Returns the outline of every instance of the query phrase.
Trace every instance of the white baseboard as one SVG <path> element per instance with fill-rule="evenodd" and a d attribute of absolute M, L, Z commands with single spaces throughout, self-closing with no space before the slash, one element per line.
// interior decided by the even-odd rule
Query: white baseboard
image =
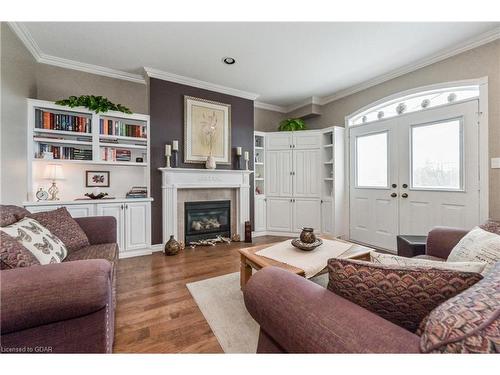
<path fill-rule="evenodd" d="M 122 252 L 119 253 L 119 259 L 123 259 L 128 258 L 140 256 L 150 255 L 153 253 L 152 252 L 151 248 L 144 248 L 146 249 L 141 249 L 137 250 Z"/>

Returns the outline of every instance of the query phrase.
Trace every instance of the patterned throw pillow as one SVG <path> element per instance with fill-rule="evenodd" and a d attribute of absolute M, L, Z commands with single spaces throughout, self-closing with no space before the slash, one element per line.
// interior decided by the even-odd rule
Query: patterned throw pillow
<path fill-rule="evenodd" d="M 0 269 L 10 269 L 22 267 L 28 267 L 34 265 L 40 265 L 40 263 L 33 255 L 33 254 L 14 238 L 5 233 L 0 231 Z"/>
<path fill-rule="evenodd" d="M 409 258 L 388 254 L 383 254 L 374 251 L 370 253 L 371 262 L 375 264 L 392 265 L 403 267 L 413 267 L 430 268 L 445 269 L 466 272 L 481 273 L 484 269 L 487 263 L 477 262 L 446 262 L 415 258 Z"/>
<path fill-rule="evenodd" d="M 485 278 L 470 288 L 458 295 L 450 299 L 433 310 L 422 324 L 420 328 L 422 332 L 420 346 L 423 353 L 500 353 L 500 261 Z"/>
<path fill-rule="evenodd" d="M 25 217 L 30 212 L 22 207 L 17 206 L 13 205 L 0 205 L 0 228 L 5 226 L 10 225 Z"/>
<path fill-rule="evenodd" d="M 78 224 L 71 216 L 65 207 L 64 207 L 50 211 L 36 213 L 28 215 L 28 216 L 38 221 L 64 243 L 67 249 L 71 252 L 90 245 L 87 235 Z"/>
<path fill-rule="evenodd" d="M 500 222 L 491 220 L 488 220 L 487 222 L 479 226 L 482 229 L 486 231 L 500 235 Z"/>
<path fill-rule="evenodd" d="M 60 239 L 44 227 L 37 221 L 31 218 L 25 218 L 11 225 L 0 228 L 1 231 L 12 237 L 28 250 L 29 250 L 39 263 L 43 265 L 53 263 L 60 263 L 67 256 L 67 251 L 65 246 Z"/>
<path fill-rule="evenodd" d="M 430 268 L 401 268 L 362 261 L 332 258 L 328 261 L 329 277 L 328 289 L 337 294 L 412 332 L 416 331 L 422 320 L 438 305 L 473 285 L 483 278 L 480 274 Z"/>
<path fill-rule="evenodd" d="M 486 267 L 481 273 L 484 275 L 488 274 L 496 262 L 500 261 L 500 235 L 476 227 L 463 237 L 452 250 L 447 260 L 449 262 L 477 261 L 486 263 Z"/>

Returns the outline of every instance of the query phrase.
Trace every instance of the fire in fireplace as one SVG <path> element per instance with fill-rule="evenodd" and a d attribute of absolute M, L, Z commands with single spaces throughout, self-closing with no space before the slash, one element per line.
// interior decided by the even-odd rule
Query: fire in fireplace
<path fill-rule="evenodd" d="M 197 241 L 207 239 L 213 239 L 218 236 L 231 237 L 231 204 L 229 199 L 223 201 L 212 201 L 190 202 L 185 202 L 185 240 L 186 244 L 193 241 Z"/>

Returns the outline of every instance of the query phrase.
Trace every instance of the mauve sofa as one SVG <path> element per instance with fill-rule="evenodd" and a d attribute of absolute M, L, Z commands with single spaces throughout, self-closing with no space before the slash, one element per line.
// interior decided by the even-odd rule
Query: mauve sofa
<path fill-rule="evenodd" d="M 251 277 L 244 291 L 244 298 L 247 309 L 260 326 L 260 332 L 257 353 L 420 353 L 420 337 L 413 333 L 384 319 L 377 315 L 304 278 L 275 267 L 270 267 L 259 271 Z M 468 231 L 458 229 L 441 227 L 433 229 L 429 234 L 426 249 L 425 258 L 446 259 L 453 248 Z"/>
<path fill-rule="evenodd" d="M 88 237 L 90 245 L 70 253 L 62 263 L 5 270 L 0 271 L 1 283 L 1 325 L 0 348 L 3 353 L 18 352 L 86 353 L 111 353 L 113 345 L 116 273 L 118 258 L 118 250 L 116 232 L 116 221 L 114 217 L 88 217 L 75 219 Z"/>

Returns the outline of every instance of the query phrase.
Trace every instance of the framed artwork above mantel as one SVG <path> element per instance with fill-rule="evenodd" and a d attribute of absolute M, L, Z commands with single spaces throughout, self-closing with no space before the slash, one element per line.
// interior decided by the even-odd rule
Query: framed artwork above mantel
<path fill-rule="evenodd" d="M 184 163 L 205 163 L 209 156 L 213 156 L 217 164 L 231 164 L 231 105 L 189 96 L 184 96 Z"/>

